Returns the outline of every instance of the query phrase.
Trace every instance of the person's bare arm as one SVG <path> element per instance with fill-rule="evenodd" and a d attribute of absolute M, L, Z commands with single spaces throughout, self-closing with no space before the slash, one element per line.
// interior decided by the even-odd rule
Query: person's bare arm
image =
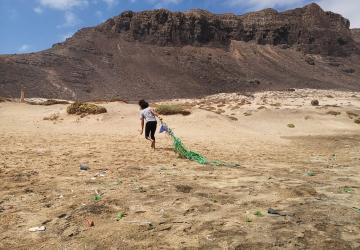
<path fill-rule="evenodd" d="M 161 120 L 162 120 L 162 117 L 153 109 L 151 109 L 151 112 L 157 117 Z"/>
<path fill-rule="evenodd" d="M 142 116 L 141 121 L 141 130 L 140 134 L 142 135 L 143 134 L 144 126 L 144 119 Z"/>

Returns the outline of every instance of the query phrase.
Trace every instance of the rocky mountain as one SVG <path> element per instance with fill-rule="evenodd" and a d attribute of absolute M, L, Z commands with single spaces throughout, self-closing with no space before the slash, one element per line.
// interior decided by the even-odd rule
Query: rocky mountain
<path fill-rule="evenodd" d="M 63 43 L 56 44 L 50 49 L 36 53 L 0 56 L 0 96 L 14 97 L 19 95 L 21 84 L 25 87 L 27 96 L 73 99 L 108 99 L 115 98 L 133 100 L 141 98 L 154 99 L 193 97 L 221 92 L 255 91 L 294 88 L 330 88 L 360 90 L 360 50 L 358 30 L 349 30 L 350 22 L 338 14 L 323 11 L 317 4 L 311 4 L 302 8 L 281 12 L 270 9 L 241 15 L 225 14 L 213 14 L 203 10 L 194 10 L 183 13 L 179 12 L 172 12 L 163 9 L 136 13 L 128 11 L 110 19 L 96 27 L 82 29 Z"/>

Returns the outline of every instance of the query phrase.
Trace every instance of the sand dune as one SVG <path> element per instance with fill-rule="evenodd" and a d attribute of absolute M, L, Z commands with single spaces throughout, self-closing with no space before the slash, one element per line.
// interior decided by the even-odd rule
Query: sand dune
<path fill-rule="evenodd" d="M 360 177 L 359 173 L 360 125 L 354 122 L 360 117 L 360 93 L 350 92 L 307 90 L 297 90 L 286 92 L 264 92 L 245 96 L 237 94 L 220 94 L 194 100 L 172 100 L 168 102 L 186 104 L 193 112 L 188 116 L 166 116 L 165 120 L 188 147 L 201 153 L 210 159 L 241 163 L 239 168 L 203 166 L 180 158 L 172 151 L 170 138 L 162 134 L 158 136 L 158 149 L 154 152 L 139 133 L 138 106 L 117 102 L 103 103 L 109 113 L 81 118 L 66 114 L 66 105 L 41 106 L 6 102 L 0 103 L 0 178 L 0 249 L 211 249 L 356 249 L 360 247 L 360 213 L 354 208 L 360 208 Z M 29 232 L 29 228 L 43 225 L 47 228 L 44 232 Z M 271 215 L 266 212 L 270 207 L 282 211 L 282 215 Z M 89 171 L 79 171 L 80 163 L 90 166 Z M 311 106 L 312 99 L 319 100 L 320 106 Z M 43 119 L 55 114 L 58 118 L 52 121 Z M 98 201 L 94 200 L 97 192 L 102 198 Z M 125 217 L 116 219 L 119 213 L 124 213 Z M 88 221 L 94 221 L 94 226 L 90 228 Z"/>

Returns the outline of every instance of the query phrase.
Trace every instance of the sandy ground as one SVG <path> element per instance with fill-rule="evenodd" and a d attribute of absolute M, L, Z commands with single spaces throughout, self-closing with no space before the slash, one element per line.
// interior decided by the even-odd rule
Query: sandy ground
<path fill-rule="evenodd" d="M 166 116 L 165 120 L 188 147 L 201 153 L 210 159 L 241 163 L 239 168 L 203 166 L 178 157 L 172 150 L 170 139 L 163 134 L 157 135 L 158 149 L 154 152 L 139 133 L 138 109 L 136 105 L 115 102 L 104 104 L 109 113 L 81 118 L 65 114 L 66 105 L 41 106 L 6 102 L 0 104 L 0 249 L 360 249 L 360 197 L 360 125 L 354 122 L 360 115 L 360 93 L 306 90 L 297 90 L 293 92 L 266 92 L 253 95 L 221 94 L 196 100 L 176 100 L 188 105 L 192 112 L 189 116 Z M 30 233 L 29 228 L 45 225 L 46 231 Z M 281 210 L 281 215 L 268 214 L 268 208 Z M 87 164 L 91 169 L 80 172 L 80 164 Z M 319 99 L 319 107 L 309 105 L 312 99 Z M 59 114 L 55 121 L 43 119 L 54 114 Z"/>

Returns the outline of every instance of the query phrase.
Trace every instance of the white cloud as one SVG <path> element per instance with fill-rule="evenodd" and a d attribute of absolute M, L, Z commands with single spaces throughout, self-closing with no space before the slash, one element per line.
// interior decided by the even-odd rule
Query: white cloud
<path fill-rule="evenodd" d="M 42 7 L 47 7 L 52 9 L 63 10 L 68 10 L 75 7 L 84 7 L 88 6 L 89 3 L 88 0 L 39 0 L 40 5 L 44 6 Z"/>
<path fill-rule="evenodd" d="M 60 36 L 61 41 L 64 41 L 69 38 L 73 36 L 74 32 L 71 32 L 64 34 Z"/>
<path fill-rule="evenodd" d="M 107 7 L 112 7 L 118 4 L 118 0 L 103 0 L 103 2 L 104 2 L 109 6 Z"/>
<path fill-rule="evenodd" d="M 26 44 L 23 44 L 18 50 L 18 52 L 26 52 L 30 49 L 30 45 Z"/>
<path fill-rule="evenodd" d="M 100 19 L 101 17 L 102 19 L 103 15 L 102 11 L 98 10 L 95 12 L 95 16 Z"/>
<path fill-rule="evenodd" d="M 39 7 L 35 7 L 33 10 L 34 12 L 38 14 L 42 14 L 43 13 L 43 9 Z"/>
<path fill-rule="evenodd" d="M 350 20 L 352 29 L 353 28 L 360 28 L 360 4 L 359 0 L 342 0 L 344 1 L 336 0 L 319 0 L 318 3 L 324 10 L 326 10 L 341 14 L 342 15 Z"/>
<path fill-rule="evenodd" d="M 78 25 L 81 21 L 74 13 L 70 11 L 66 11 L 64 15 L 65 22 L 61 25 L 58 25 L 57 28 L 73 27 L 74 26 Z"/>

